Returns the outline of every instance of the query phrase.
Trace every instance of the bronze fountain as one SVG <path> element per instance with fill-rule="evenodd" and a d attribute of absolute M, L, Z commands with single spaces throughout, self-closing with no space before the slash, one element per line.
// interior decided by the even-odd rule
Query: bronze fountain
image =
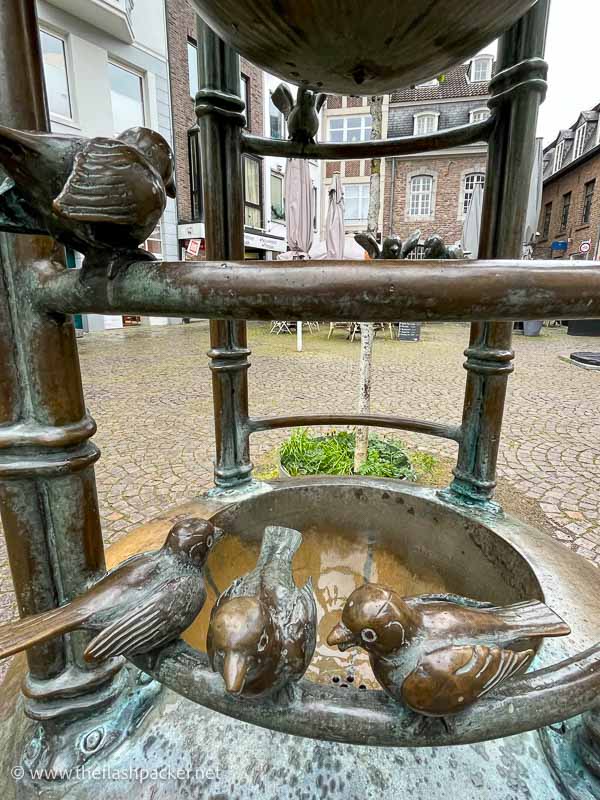
<path fill-rule="evenodd" d="M 49 135 L 34 0 L 4 0 L 0 12 L 0 509 L 21 620 L 0 630 L 0 655 L 28 649 L 11 667 L 0 696 L 0 773 L 6 798 L 116 798 L 229 797 L 441 797 L 454 786 L 465 800 L 502 797 L 536 800 L 600 798 L 600 576 L 594 566 L 533 528 L 505 514 L 493 499 L 507 383 L 513 368 L 512 321 L 552 317 L 576 319 L 600 316 L 600 264 L 535 262 L 520 259 L 538 110 L 546 91 L 545 39 L 550 0 L 488 0 L 381 1 L 368 9 L 354 1 L 192 0 L 199 14 L 200 89 L 195 101 L 202 144 L 207 261 L 165 265 L 136 249 L 173 188 L 170 155 L 147 131 L 131 131 L 114 140 L 67 140 Z M 106 570 L 94 476 L 95 424 L 85 408 L 71 314 L 87 312 L 209 317 L 216 434 L 215 488 L 185 508 L 165 512 L 155 525 L 162 547 Z M 424 262 L 403 260 L 415 242 L 371 243 L 374 262 L 244 262 L 241 154 L 340 160 L 427 152 L 487 140 L 489 155 L 479 260 L 467 262 L 433 236 Z M 314 415 L 260 418 L 249 414 L 246 320 L 304 320 L 391 319 L 471 322 L 464 409 L 460 424 L 391 416 Z M 459 447 L 453 482 L 443 492 L 366 477 L 259 482 L 253 479 L 249 438 L 263 430 L 324 424 L 377 426 L 449 439 Z M 343 144 L 314 142 L 314 117 L 323 91 L 374 94 L 429 79 L 501 36 L 488 121 L 423 136 Z M 279 101 L 295 120 L 291 141 L 272 140 L 245 133 L 237 52 L 300 86 L 297 100 L 282 92 Z M 354 586 L 328 581 L 334 565 L 318 555 L 333 540 L 364 550 L 369 565 Z M 371 662 L 373 683 L 316 680 L 313 666 L 326 657 L 344 665 Z M 431 576 L 437 591 L 400 592 L 390 566 L 395 562 L 418 576 Z M 83 271 L 66 270 L 56 241 L 75 245 L 87 258 Z M 197 647 L 183 630 L 197 613 L 203 634 Z M 42 187 L 31 168 L 32 147 L 47 179 Z M 241 570 L 223 555 L 227 541 L 245 563 Z M 110 205 L 110 193 L 118 181 L 124 203 Z M 335 588 L 326 611 L 314 597 Z"/>

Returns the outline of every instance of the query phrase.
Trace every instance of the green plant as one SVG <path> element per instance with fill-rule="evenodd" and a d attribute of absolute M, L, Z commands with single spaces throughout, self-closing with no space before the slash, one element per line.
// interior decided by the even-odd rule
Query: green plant
<path fill-rule="evenodd" d="M 289 439 L 282 444 L 280 451 L 281 464 L 291 476 L 326 474 L 337 475 L 353 475 L 355 440 L 354 432 L 337 431 L 323 436 L 312 436 L 305 428 L 293 432 Z M 360 475 L 416 480 L 416 473 L 404 444 L 400 441 L 371 436 L 367 459 L 360 469 Z"/>

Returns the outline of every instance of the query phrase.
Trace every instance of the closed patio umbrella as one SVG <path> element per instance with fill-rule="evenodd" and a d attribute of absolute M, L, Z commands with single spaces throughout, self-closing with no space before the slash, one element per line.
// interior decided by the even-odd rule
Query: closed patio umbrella
<path fill-rule="evenodd" d="M 477 259 L 479 247 L 483 201 L 483 186 L 478 182 L 474 187 L 468 210 L 463 225 L 462 243 L 463 249 L 471 259 Z"/>
<path fill-rule="evenodd" d="M 344 194 L 339 172 L 333 175 L 333 182 L 329 192 L 329 201 L 325 227 L 326 229 L 326 259 L 339 260 L 344 259 L 345 243 L 344 214 Z"/>
<path fill-rule="evenodd" d="M 288 159 L 286 166 L 284 185 L 287 234 L 288 253 L 285 255 L 289 258 L 307 258 L 313 243 L 313 220 L 314 216 L 312 184 L 308 162 L 304 159 Z M 302 352 L 302 323 L 298 320 L 297 327 L 297 350 Z"/>

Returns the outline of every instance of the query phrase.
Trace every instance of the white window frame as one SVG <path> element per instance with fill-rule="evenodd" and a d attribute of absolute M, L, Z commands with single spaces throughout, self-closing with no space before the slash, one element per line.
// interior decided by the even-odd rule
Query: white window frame
<path fill-rule="evenodd" d="M 462 218 L 466 217 L 468 211 L 475 187 L 479 183 L 484 189 L 485 185 L 485 173 L 480 170 L 467 173 L 463 178 L 462 185 L 461 210 L 461 214 Z M 467 185 L 473 178 L 471 186 Z"/>
<path fill-rule="evenodd" d="M 432 175 L 424 173 L 417 175 L 411 177 L 409 183 L 409 193 L 407 207 L 408 217 L 413 218 L 428 218 L 433 216 L 434 208 L 434 198 L 435 180 Z M 417 180 L 421 183 L 416 184 Z"/>
<path fill-rule="evenodd" d="M 147 126 L 151 125 L 150 118 L 150 108 L 147 83 L 146 74 L 138 69 L 114 57 L 109 52 L 108 57 L 108 64 L 129 72 L 139 78 L 141 83 L 142 110 L 143 114 L 143 125 Z M 109 96 L 111 100 L 111 114 L 113 113 L 112 104 L 112 91 L 109 78 Z M 124 131 L 116 131 L 115 134 L 116 135 Z"/>
<path fill-rule="evenodd" d="M 57 122 L 65 125 L 78 127 L 75 97 L 73 89 L 74 85 L 71 58 L 69 37 L 68 33 L 51 28 L 44 25 L 40 25 L 39 30 L 44 33 L 61 41 L 63 46 L 68 95 L 70 110 L 70 116 L 65 116 L 56 112 L 49 110 L 50 119 Z M 42 63 L 43 61 L 43 52 L 42 54 Z"/>
<path fill-rule="evenodd" d="M 470 120 L 471 123 L 482 122 L 489 118 L 491 114 L 490 110 L 487 106 L 473 109 L 469 112 Z M 485 114 L 482 119 L 476 119 L 476 115 L 482 115 Z"/>
<path fill-rule="evenodd" d="M 577 128 L 575 133 L 575 137 L 573 149 L 573 161 L 579 158 L 583 154 L 585 146 L 586 141 L 587 127 L 587 123 L 585 122 Z"/>
<path fill-rule="evenodd" d="M 564 159 L 565 141 L 561 140 L 557 145 L 555 149 L 554 154 L 552 173 L 554 173 L 558 171 L 562 168 Z"/>
<path fill-rule="evenodd" d="M 188 81 L 191 99 L 195 99 L 199 86 L 198 50 L 198 46 L 196 42 L 188 38 L 187 41 L 187 45 L 186 54 L 188 58 Z M 196 76 L 198 85 L 198 89 L 194 93 L 192 90 L 192 75 L 189 69 L 190 57 L 190 50 L 195 50 L 196 68 Z"/>
<path fill-rule="evenodd" d="M 369 203 L 369 196 L 370 182 L 344 183 L 343 186 L 346 213 L 345 218 L 345 223 L 354 225 L 358 222 L 363 222 L 368 219 Z M 349 201 L 352 202 L 358 201 L 359 211 L 362 215 L 358 217 L 351 217 L 349 213 Z M 355 188 L 357 191 L 357 197 L 352 199 L 352 195 Z"/>
<path fill-rule="evenodd" d="M 413 129 L 414 135 L 428 135 L 437 131 L 439 127 L 439 119 L 440 115 L 439 112 L 425 111 L 414 114 L 414 127 Z M 432 124 L 430 129 L 421 131 L 419 130 L 421 121 L 423 122 L 425 127 L 427 127 L 425 120 L 432 120 Z"/>
<path fill-rule="evenodd" d="M 348 123 L 350 120 L 354 121 L 360 118 L 360 139 L 357 141 L 367 141 L 371 138 L 372 118 L 370 114 L 354 114 L 350 115 L 336 115 L 329 118 L 328 129 L 328 141 L 333 142 L 331 135 L 332 131 L 332 122 L 342 120 L 342 142 L 348 142 Z"/>
<path fill-rule="evenodd" d="M 472 58 L 470 72 L 470 82 L 475 83 L 488 82 L 492 79 L 493 60 L 493 56 L 489 55 L 482 55 Z M 481 78 L 476 78 L 476 70 L 480 64 L 485 64 L 485 77 Z"/>

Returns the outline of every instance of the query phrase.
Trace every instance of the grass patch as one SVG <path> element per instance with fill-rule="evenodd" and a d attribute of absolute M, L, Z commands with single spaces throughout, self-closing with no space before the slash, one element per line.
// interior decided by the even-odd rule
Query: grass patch
<path fill-rule="evenodd" d="M 314 436 L 304 429 L 298 429 L 282 445 L 280 449 L 281 463 L 292 477 L 324 474 L 346 476 L 354 474 L 355 432 L 339 431 L 323 436 Z M 434 457 L 417 459 L 414 465 L 403 441 L 371 435 L 369 441 L 368 458 L 361 468 L 359 474 L 365 476 L 393 478 L 413 481 L 417 480 L 419 473 L 433 469 Z"/>

